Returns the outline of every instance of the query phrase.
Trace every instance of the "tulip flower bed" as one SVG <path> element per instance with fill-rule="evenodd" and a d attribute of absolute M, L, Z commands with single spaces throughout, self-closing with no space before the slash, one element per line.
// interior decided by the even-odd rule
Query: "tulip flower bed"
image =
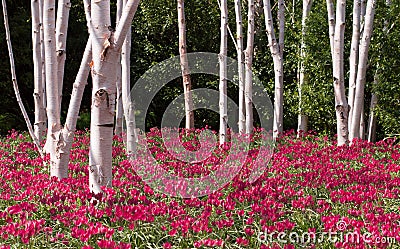
<path fill-rule="evenodd" d="M 276 142 L 272 159 L 263 175 L 251 185 L 239 175 L 223 188 L 207 196 L 186 199 L 171 197 L 154 191 L 142 181 L 126 158 L 121 138 L 115 136 L 113 151 L 114 160 L 113 177 L 113 188 L 104 188 L 103 193 L 95 195 L 88 191 L 88 157 L 89 133 L 79 131 L 74 141 L 69 168 L 70 177 L 62 180 L 50 179 L 48 169 L 27 136 L 11 131 L 8 136 L 0 139 L 0 248 L 300 248 L 400 248 L 400 146 L 393 140 L 380 141 L 374 144 L 361 141 L 350 147 L 337 147 L 334 141 L 312 134 L 306 134 L 298 140 L 290 131 Z M 164 149 L 159 130 L 153 129 L 147 135 L 153 153 L 164 167 L 177 171 L 183 168 L 182 164 L 173 160 Z M 185 147 L 196 149 L 196 138 L 186 141 Z M 208 160 L 218 160 L 217 156 L 230 148 L 223 147 Z M 244 166 L 244 171 L 257 151 L 256 146 Z M 199 172 L 192 168 L 190 172 Z"/>

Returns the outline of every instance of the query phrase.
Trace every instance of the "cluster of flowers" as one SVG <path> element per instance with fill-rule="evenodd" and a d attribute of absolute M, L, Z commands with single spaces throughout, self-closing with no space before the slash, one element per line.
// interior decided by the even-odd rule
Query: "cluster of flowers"
<path fill-rule="evenodd" d="M 393 243 L 400 243 L 400 172 L 400 146 L 392 140 L 385 140 L 374 144 L 359 140 L 351 147 L 337 147 L 335 142 L 308 133 L 297 139 L 293 132 L 289 132 L 276 141 L 273 157 L 265 171 L 255 182 L 251 183 L 246 178 L 252 167 L 253 159 L 260 153 L 254 137 L 241 170 L 225 187 L 206 196 L 187 198 L 175 198 L 156 191 L 147 185 L 135 171 L 134 163 L 126 158 L 122 138 L 115 135 L 113 150 L 114 161 L 113 176 L 113 188 L 104 188 L 102 193 L 95 195 L 88 190 L 88 156 L 89 136 L 88 132 L 78 132 L 75 138 L 69 166 L 69 178 L 61 180 L 50 178 L 46 164 L 49 158 L 40 158 L 32 143 L 24 136 L 14 131 L 0 141 L 0 244 L 0 248 L 23 247 L 27 246 L 69 248 L 199 248 L 298 248 L 294 243 L 271 242 L 265 243 L 257 239 L 259 231 L 271 234 L 311 231 L 317 233 L 330 232 L 347 232 L 371 233 L 371 242 L 338 242 L 324 241 L 317 244 L 312 242 L 301 246 L 311 248 L 388 248 Z M 193 177 L 205 175 L 220 167 L 220 162 L 229 155 L 230 144 L 221 145 L 211 144 L 213 151 L 205 161 L 190 163 L 177 160 L 164 146 L 160 129 L 153 129 L 146 134 L 149 149 L 158 163 L 166 170 L 178 176 Z M 196 130 L 180 138 L 184 147 L 192 152 L 198 150 L 208 141 L 199 141 L 197 135 L 203 130 Z M 392 237 L 383 243 L 373 238 Z M 337 227 L 339 221 L 344 221 L 347 227 Z"/>

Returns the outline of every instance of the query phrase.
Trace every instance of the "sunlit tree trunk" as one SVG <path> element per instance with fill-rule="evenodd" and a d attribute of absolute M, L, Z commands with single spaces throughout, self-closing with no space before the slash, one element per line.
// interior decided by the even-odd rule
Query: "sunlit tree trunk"
<path fill-rule="evenodd" d="M 283 61 L 284 39 L 284 0 L 278 0 L 278 13 L 279 29 L 279 33 L 278 42 L 275 36 L 272 13 L 271 10 L 270 0 L 264 0 L 264 10 L 266 29 L 267 34 L 268 38 L 268 45 L 270 49 L 273 59 L 274 64 L 275 82 L 274 105 L 273 137 L 276 138 L 283 130 Z"/>
<path fill-rule="evenodd" d="M 45 57 L 44 38 L 43 18 L 43 14 L 44 0 L 38 0 L 39 2 L 39 10 L 40 30 L 40 44 L 41 59 L 42 71 L 42 82 L 41 82 L 43 93 L 42 92 L 43 98 L 42 97 L 43 102 L 43 106 L 46 111 L 47 104 L 46 89 L 46 74 Z M 47 128 L 47 114 L 45 111 L 45 125 Z"/>
<path fill-rule="evenodd" d="M 221 4 L 220 8 L 221 14 L 221 30 L 219 62 L 219 78 L 220 76 L 219 83 L 219 111 L 220 121 L 219 138 L 220 144 L 226 143 L 227 129 L 228 118 L 227 109 L 227 54 L 228 32 L 227 28 L 228 24 L 228 15 L 227 0 L 221 0 Z"/>
<path fill-rule="evenodd" d="M 254 48 L 254 19 L 255 11 L 254 0 L 248 0 L 248 24 L 246 48 L 244 52 L 245 58 L 245 99 L 246 121 L 246 134 L 253 134 L 253 112 L 252 89 L 252 67 Z"/>
<path fill-rule="evenodd" d="M 116 88 L 117 86 L 116 95 L 116 114 L 115 125 L 114 134 L 119 135 L 121 135 L 122 131 L 122 126 L 124 111 L 123 112 L 122 91 L 122 78 L 121 80 L 122 74 L 122 69 L 119 65 L 117 69 L 117 73 Z M 123 0 L 117 0 L 117 6 L 116 21 L 116 25 L 118 25 L 120 18 L 122 14 L 123 6 Z"/>
<path fill-rule="evenodd" d="M 96 0 L 92 0 L 91 5 L 91 20 L 94 28 L 91 34 L 92 42 L 92 53 L 93 63 L 92 70 L 93 88 L 92 93 L 90 149 L 89 154 L 89 186 L 91 191 L 95 193 L 101 192 L 101 186 L 112 186 L 112 147 L 113 129 L 115 108 L 116 78 L 116 70 L 119 63 L 119 55 L 127 33 L 140 0 L 129 0 L 124 8 L 120 21 L 115 31 L 111 28 L 110 11 L 110 1 L 106 0 L 100 1 Z"/>
<path fill-rule="evenodd" d="M 354 107 L 352 119 L 352 125 L 350 131 L 350 141 L 354 138 L 360 138 L 360 121 L 364 104 L 364 91 L 366 78 L 366 74 L 368 58 L 369 46 L 372 34 L 376 0 L 368 0 L 366 10 L 364 30 L 360 46 L 359 53 L 359 62 L 357 75 L 355 95 L 354 103 Z"/>
<path fill-rule="evenodd" d="M 330 44 L 332 59 L 333 61 L 334 49 L 334 41 L 335 29 L 336 21 L 334 4 L 333 0 L 326 0 L 327 6 L 328 17 L 329 33 Z"/>
<path fill-rule="evenodd" d="M 349 85 L 348 102 L 350 110 L 349 113 L 348 126 L 351 127 L 352 117 L 354 102 L 354 97 L 355 93 L 356 83 L 358 64 L 359 47 L 360 39 L 360 26 L 361 0 L 354 0 L 353 13 L 353 25 L 352 36 L 350 56 L 350 68 Z"/>
<path fill-rule="evenodd" d="M 58 0 L 57 14 L 56 29 L 56 40 L 57 62 L 57 78 L 59 97 L 59 104 L 61 109 L 62 92 L 63 88 L 64 69 L 66 57 L 66 49 L 67 33 L 68 27 L 69 13 L 71 6 L 70 0 Z"/>
<path fill-rule="evenodd" d="M 187 129 L 194 128 L 194 120 L 193 103 L 191 89 L 192 88 L 187 56 L 186 37 L 186 25 L 184 7 L 184 0 L 178 0 L 177 3 L 178 18 L 179 40 L 179 45 L 180 61 L 183 80 L 184 95 L 185 103 L 185 116 L 186 124 L 185 126 Z"/>
<path fill-rule="evenodd" d="M 345 93 L 344 76 L 344 63 L 343 59 L 344 43 L 345 19 L 346 0 L 337 0 L 336 21 L 334 37 L 334 42 L 333 46 L 334 50 L 333 59 L 333 69 L 335 104 L 337 123 L 338 145 L 348 145 L 348 118 L 349 108 L 346 97 Z"/>
<path fill-rule="evenodd" d="M 302 21 L 302 35 L 300 49 L 300 56 L 301 58 L 299 74 L 299 85 L 298 89 L 299 95 L 299 107 L 298 122 L 298 126 L 297 130 L 298 132 L 298 136 L 301 132 L 305 132 L 307 131 L 308 123 L 308 119 L 307 115 L 305 115 L 302 106 L 303 108 L 302 94 L 303 94 L 302 90 L 305 83 L 305 76 L 304 69 L 305 71 L 304 64 L 304 60 L 306 56 L 305 49 L 305 41 L 304 41 L 306 33 L 306 22 L 310 13 L 312 5 L 312 0 L 303 0 Z"/>
<path fill-rule="evenodd" d="M 38 139 L 40 143 L 44 137 L 46 129 L 46 117 L 43 99 L 43 92 L 42 71 L 41 48 L 41 40 L 40 36 L 41 28 L 39 6 L 39 0 L 32 0 L 31 3 L 32 25 L 33 62 L 34 72 L 34 102 L 35 110 L 34 131 L 35 135 Z"/>
<path fill-rule="evenodd" d="M 368 122 L 367 136 L 368 142 L 375 142 L 376 140 L 376 131 L 377 119 L 375 111 L 376 108 L 378 103 L 378 97 L 376 93 L 372 93 L 370 106 L 370 110 Z M 377 85 L 378 83 L 378 76 L 376 71 L 374 78 L 374 85 Z"/>
<path fill-rule="evenodd" d="M 246 127 L 246 120 L 245 97 L 245 76 L 244 63 L 243 40 L 243 33 L 241 7 L 241 0 L 235 0 L 235 4 L 236 26 L 236 31 L 237 51 L 238 69 L 239 91 L 239 121 L 238 125 L 240 133 L 245 133 Z"/>

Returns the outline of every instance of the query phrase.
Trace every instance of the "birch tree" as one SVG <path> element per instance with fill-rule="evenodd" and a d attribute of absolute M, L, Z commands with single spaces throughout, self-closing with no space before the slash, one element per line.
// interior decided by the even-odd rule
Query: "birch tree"
<path fill-rule="evenodd" d="M 275 83 L 274 106 L 273 137 L 277 138 L 278 134 L 283 131 L 283 61 L 284 39 L 284 12 L 285 8 L 284 4 L 284 0 L 278 0 L 278 10 L 279 32 L 278 41 L 275 36 L 270 0 L 264 0 L 264 10 L 266 29 L 267 34 L 268 38 L 268 45 L 270 49 L 273 59 L 274 65 Z"/>
<path fill-rule="evenodd" d="M 252 134 L 253 130 L 253 112 L 252 89 L 252 65 L 254 49 L 254 19 L 255 11 L 254 0 L 248 0 L 248 24 L 246 48 L 244 52 L 245 58 L 245 99 L 246 121 L 246 134 Z"/>
<path fill-rule="evenodd" d="M 228 118 L 227 111 L 227 54 L 228 32 L 227 28 L 228 24 L 228 15 L 227 0 L 221 0 L 220 8 L 221 14 L 221 28 L 220 26 L 221 32 L 220 50 L 219 59 L 220 73 L 219 86 L 219 101 L 220 123 L 219 136 L 220 144 L 226 143 L 227 129 Z"/>
<path fill-rule="evenodd" d="M 43 85 L 42 72 L 42 63 L 41 44 L 42 42 L 41 37 L 40 4 L 38 0 L 32 0 L 31 3 L 32 25 L 32 41 L 33 57 L 34 79 L 34 104 L 35 108 L 34 133 L 37 139 L 41 142 L 44 137 L 46 130 L 46 111 L 44 107 Z"/>
<path fill-rule="evenodd" d="M 364 30 L 363 33 L 359 51 L 359 62 L 357 74 L 356 86 L 354 103 L 354 107 L 351 126 L 350 135 L 350 141 L 354 138 L 361 138 L 360 133 L 360 122 L 364 105 L 364 91 L 366 78 L 366 74 L 368 58 L 369 46 L 372 34 L 376 0 L 368 0 L 366 9 Z"/>
<path fill-rule="evenodd" d="M 120 21 L 115 31 L 111 28 L 110 11 L 110 1 L 106 0 L 100 1 L 92 0 L 91 5 L 91 14 L 92 24 L 94 28 L 91 34 L 92 38 L 92 50 L 93 66 L 91 67 L 93 83 L 91 115 L 91 123 L 90 128 L 91 132 L 89 158 L 89 186 L 91 191 L 95 193 L 101 192 L 101 186 L 111 186 L 112 182 L 112 146 L 114 115 L 115 110 L 116 76 L 116 71 L 119 55 L 127 33 L 140 0 L 129 0 L 124 8 Z"/>
<path fill-rule="evenodd" d="M 243 42 L 243 33 L 241 7 L 241 0 L 235 0 L 235 5 L 236 27 L 236 43 L 238 66 L 238 70 L 239 92 L 239 122 L 238 126 L 239 128 L 239 132 L 243 134 L 246 130 L 246 120 L 245 97 L 245 83 L 244 85 L 245 79 L 244 61 Z"/>
<path fill-rule="evenodd" d="M 193 103 L 191 89 L 192 88 L 187 56 L 186 37 L 186 25 L 184 7 L 184 0 L 178 0 L 177 3 L 178 18 L 179 40 L 179 46 L 180 62 L 182 74 L 183 82 L 184 93 L 185 105 L 185 127 L 188 129 L 194 128 L 194 120 Z"/>
<path fill-rule="evenodd" d="M 116 89 L 117 87 L 116 94 L 116 110 L 115 127 L 114 134 L 119 135 L 121 135 L 122 131 L 122 126 L 124 111 L 123 112 L 122 91 L 122 65 L 117 68 L 117 72 Z M 121 17 L 124 3 L 123 4 L 123 0 L 117 0 L 116 24 L 116 26 L 117 26 Z"/>
<path fill-rule="evenodd" d="M 334 48 L 334 44 L 335 26 L 336 22 L 335 9 L 333 0 L 326 0 L 327 5 L 328 19 L 329 32 L 330 44 L 332 59 L 333 62 Z"/>
<path fill-rule="evenodd" d="M 303 61 L 306 55 L 305 52 L 305 41 L 304 41 L 306 33 L 306 22 L 312 7 L 312 0 L 303 0 L 302 17 L 302 35 L 300 49 L 300 56 L 301 58 L 299 74 L 299 84 L 298 88 L 299 96 L 299 107 L 298 122 L 298 126 L 297 130 L 299 135 L 302 130 L 303 132 L 307 131 L 308 121 L 308 117 L 304 113 L 302 108 L 303 104 L 302 99 L 302 89 L 305 83 L 304 65 Z"/>

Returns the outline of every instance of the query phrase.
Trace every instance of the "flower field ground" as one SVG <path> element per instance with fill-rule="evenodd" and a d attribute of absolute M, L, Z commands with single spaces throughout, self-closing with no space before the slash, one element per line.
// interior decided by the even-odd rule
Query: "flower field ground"
<path fill-rule="evenodd" d="M 49 158 L 42 159 L 26 135 L 11 131 L 8 136 L 0 139 L 0 248 L 314 248 L 400 248 L 400 145 L 390 139 L 374 143 L 358 141 L 352 146 L 337 147 L 335 141 L 310 133 L 298 139 L 291 131 L 280 138 L 275 144 L 272 158 L 261 177 L 252 184 L 245 180 L 244 173 L 252 162 L 252 157 L 257 154 L 257 145 L 251 148 L 242 170 L 235 178 L 222 188 L 207 196 L 187 198 L 171 197 L 153 190 L 134 172 L 131 161 L 127 160 L 121 138 L 115 136 L 113 151 L 114 163 L 112 188 L 104 188 L 103 193 L 95 195 L 88 190 L 88 158 L 89 132 L 77 132 L 69 166 L 70 177 L 62 180 L 50 179 L 48 167 L 44 162 Z M 229 147 L 218 147 L 205 162 L 188 165 L 174 160 L 164 148 L 159 130 L 153 128 L 147 135 L 150 149 L 161 166 L 177 174 L 188 176 L 206 172 L 220 161 L 219 155 L 223 155 Z M 194 135 L 184 140 L 184 147 L 195 151 L 199 144 Z"/>

